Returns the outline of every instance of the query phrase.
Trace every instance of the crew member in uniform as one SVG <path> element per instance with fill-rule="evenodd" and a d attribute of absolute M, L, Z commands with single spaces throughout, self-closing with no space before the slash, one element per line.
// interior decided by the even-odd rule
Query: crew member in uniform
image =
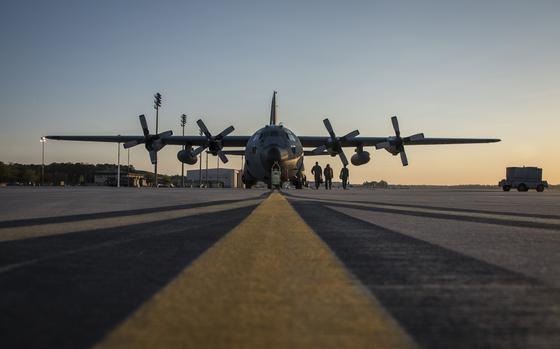
<path fill-rule="evenodd" d="M 314 176 L 315 182 L 315 188 L 318 189 L 320 185 L 321 181 L 322 172 L 322 168 L 319 165 L 317 161 L 311 171 L 311 172 Z"/>
<path fill-rule="evenodd" d="M 333 169 L 330 166 L 330 164 L 327 164 L 324 170 L 325 182 L 325 189 L 329 190 L 332 189 L 332 179 L 334 175 L 333 173 Z"/>
<path fill-rule="evenodd" d="M 341 170 L 339 178 L 343 181 L 342 182 L 343 189 L 347 189 L 348 180 L 349 176 L 349 171 L 346 164 Z"/>

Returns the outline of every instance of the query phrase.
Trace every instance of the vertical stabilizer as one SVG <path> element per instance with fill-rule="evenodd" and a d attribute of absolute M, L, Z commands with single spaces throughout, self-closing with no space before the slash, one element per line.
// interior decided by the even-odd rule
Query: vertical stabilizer
<path fill-rule="evenodd" d="M 276 95 L 277 91 L 274 91 L 273 94 L 271 106 L 270 119 L 270 125 L 276 125 L 277 120 L 276 117 Z"/>

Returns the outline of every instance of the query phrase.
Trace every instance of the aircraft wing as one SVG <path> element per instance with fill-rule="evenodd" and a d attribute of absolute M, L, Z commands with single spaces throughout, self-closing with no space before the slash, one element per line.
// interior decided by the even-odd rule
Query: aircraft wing
<path fill-rule="evenodd" d="M 125 143 L 131 141 L 143 141 L 145 137 L 141 135 L 135 136 L 66 136 L 52 135 L 50 136 L 46 136 L 47 139 L 73 141 L 102 142 Z M 207 144 L 207 138 L 203 136 L 164 136 L 160 138 L 165 145 L 188 145 L 199 146 Z M 244 147 L 250 138 L 250 136 L 225 136 L 222 141 L 223 147 Z"/>
<path fill-rule="evenodd" d="M 490 143 L 499 142 L 502 140 L 498 139 L 476 138 L 426 138 L 418 140 L 411 141 L 407 141 L 405 137 L 404 142 L 405 145 L 427 145 L 450 144 L 465 144 L 486 143 Z"/>
<path fill-rule="evenodd" d="M 385 137 L 356 137 L 351 139 L 342 141 L 342 146 L 347 147 L 351 147 L 360 145 L 367 146 L 373 146 L 378 143 L 384 142 L 388 139 Z M 298 136 L 299 139 L 303 147 L 318 147 L 324 145 L 328 141 L 329 137 L 325 136 Z"/>
<path fill-rule="evenodd" d="M 240 156 L 245 155 L 245 150 L 223 150 L 223 153 L 227 155 L 229 155 Z"/>
<path fill-rule="evenodd" d="M 205 145 L 207 142 L 207 138 L 203 136 L 171 136 L 169 137 L 163 137 L 161 138 L 164 143 L 170 145 Z M 251 136 L 226 136 L 222 139 L 222 143 L 224 147 L 245 147 Z"/>
<path fill-rule="evenodd" d="M 406 145 L 425 145 L 448 144 L 462 144 L 485 143 L 499 142 L 501 139 L 477 138 L 427 138 L 412 140 L 404 137 L 402 142 Z M 341 146 L 345 147 L 374 146 L 379 143 L 387 142 L 391 140 L 391 137 L 355 137 L 345 140 L 340 140 Z M 323 145 L 328 141 L 329 137 L 323 136 L 300 136 L 299 139 L 303 146 L 304 147 L 319 147 Z"/>
<path fill-rule="evenodd" d="M 99 142 L 105 142 L 124 143 L 130 141 L 137 140 L 139 141 L 144 139 L 144 136 L 68 136 L 50 135 L 45 137 L 48 139 L 59 140 L 76 141 Z"/>

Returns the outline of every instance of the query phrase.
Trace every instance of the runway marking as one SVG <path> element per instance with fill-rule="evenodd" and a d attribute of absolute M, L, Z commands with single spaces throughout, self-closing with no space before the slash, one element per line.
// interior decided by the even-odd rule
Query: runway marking
<path fill-rule="evenodd" d="M 150 213 L 169 211 L 222 204 L 224 204 L 246 200 L 265 198 L 270 193 L 265 193 L 255 197 L 230 200 L 217 200 L 198 202 L 193 202 L 182 204 L 178 204 L 167 206 L 161 206 L 138 208 L 124 210 L 120 209 L 115 211 L 101 211 L 101 212 L 68 214 L 68 212 L 64 212 L 68 215 L 59 216 L 52 216 L 10 220 L 0 220 L 0 228 L 17 227 L 36 225 L 61 223 L 74 221 L 75 222 L 90 219 L 94 219 L 129 216 Z"/>
<path fill-rule="evenodd" d="M 16 227 L 0 228 L 0 242 L 63 234 L 74 233 L 82 231 L 103 229 L 145 223 L 162 221 L 198 215 L 251 206 L 262 202 L 262 199 L 255 199 L 223 204 L 159 212 L 147 213 L 137 215 L 116 217 L 89 219 L 78 221 L 42 224 L 20 227 Z"/>
<path fill-rule="evenodd" d="M 451 213 L 456 211 L 467 212 L 494 214 L 508 215 L 529 217 L 548 218 L 553 218 L 560 219 L 560 215 L 554 214 L 529 213 L 521 212 L 501 211 L 497 211 L 477 209 L 462 207 L 464 208 L 451 207 L 433 206 L 424 204 L 406 204 L 393 202 L 389 203 L 377 201 L 366 201 L 357 199 L 353 200 L 340 199 L 337 197 L 335 202 L 345 204 L 352 204 L 357 202 L 361 203 L 380 204 L 389 204 L 401 207 L 409 207 L 433 209 L 437 210 L 448 211 Z M 285 193 L 284 195 L 290 198 L 297 198 L 301 199 L 312 198 L 312 197 L 296 195 L 292 193 Z"/>
<path fill-rule="evenodd" d="M 116 239 L 94 244 L 88 245 L 80 248 L 68 250 L 48 255 L 38 258 L 31 259 L 16 263 L 6 265 L 0 268 L 0 274 L 31 265 L 48 260 L 81 253 L 107 247 L 112 247 L 140 240 L 149 239 L 159 236 L 162 236 L 172 234 L 177 234 L 178 231 L 172 230 L 170 231 L 157 231 L 147 235 L 135 236 L 122 239 Z M 202 228 L 200 225 L 189 225 L 187 229 L 197 229 Z"/>
<path fill-rule="evenodd" d="M 451 216 L 468 217 L 510 221 L 556 225 L 560 225 L 560 219 L 535 217 L 519 216 L 507 214 L 491 213 L 483 213 L 464 211 L 453 211 L 414 207 L 412 206 L 384 204 L 363 203 L 359 202 L 345 202 L 343 203 L 331 200 L 294 197 L 295 200 L 309 201 L 313 201 L 332 204 L 335 203 L 342 206 L 346 205 L 375 208 L 390 209 L 394 211 L 407 212 L 427 213 Z"/>
<path fill-rule="evenodd" d="M 383 309 L 376 300 L 347 270 L 322 240 L 316 235 L 282 196 L 275 193 L 260 205 L 243 222 L 186 268 L 179 276 L 106 337 L 96 348 L 210 347 L 244 348 L 248 347 L 275 348 L 411 348 L 416 346 L 399 326 Z"/>
<path fill-rule="evenodd" d="M 550 347 L 550 343 L 558 343 L 560 330 L 559 297 L 558 289 L 534 278 L 447 248 L 408 235 L 393 229 L 370 223 L 331 209 L 311 201 L 294 201 L 293 205 L 300 214 L 337 255 L 345 265 L 382 303 L 399 323 L 424 348 L 482 347 L 518 348 L 535 347 Z M 438 289 L 437 284 L 444 286 Z"/>

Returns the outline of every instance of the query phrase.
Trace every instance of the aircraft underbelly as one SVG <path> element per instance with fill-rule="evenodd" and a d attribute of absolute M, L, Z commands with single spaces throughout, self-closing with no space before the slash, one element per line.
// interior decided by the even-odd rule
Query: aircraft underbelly
<path fill-rule="evenodd" d="M 262 181 L 267 182 L 270 178 L 272 167 L 268 168 L 269 163 L 264 163 L 256 156 L 247 156 L 247 160 L 246 169 L 249 175 L 257 181 Z M 278 161 L 281 171 L 281 181 L 287 181 L 297 176 L 299 160 L 301 156 L 288 159 Z"/>

